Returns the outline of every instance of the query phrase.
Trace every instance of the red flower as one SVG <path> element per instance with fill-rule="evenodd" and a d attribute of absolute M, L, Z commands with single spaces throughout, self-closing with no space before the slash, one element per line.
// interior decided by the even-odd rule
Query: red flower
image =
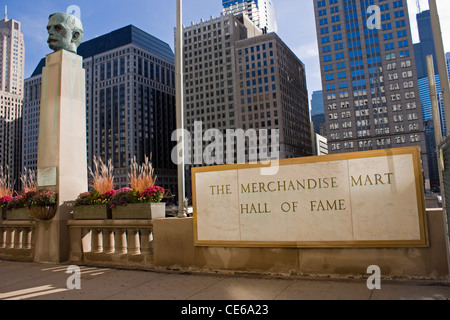
<path fill-rule="evenodd" d="M 156 186 L 151 186 L 153 187 L 149 187 L 146 189 L 140 194 L 140 198 L 146 199 L 150 201 L 151 202 L 159 202 L 161 201 L 165 191 L 162 187 Z"/>
<path fill-rule="evenodd" d="M 10 201 L 14 198 L 10 196 L 5 196 L 0 198 L 0 207 L 6 207 L 8 205 L 9 201 Z"/>
<path fill-rule="evenodd" d="M 112 199 L 113 195 L 114 196 L 116 192 L 115 190 L 111 190 L 107 192 L 102 195 L 101 197 L 103 200 L 108 199 Z"/>

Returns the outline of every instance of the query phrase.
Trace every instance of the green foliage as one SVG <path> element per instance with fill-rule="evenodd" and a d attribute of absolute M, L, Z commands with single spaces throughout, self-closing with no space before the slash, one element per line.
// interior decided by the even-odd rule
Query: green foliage
<path fill-rule="evenodd" d="M 109 203 L 114 193 L 114 191 L 109 191 L 105 193 L 102 195 L 96 190 L 92 190 L 92 191 L 80 194 L 76 200 L 75 201 L 75 206 L 101 205 L 105 205 Z"/>
<path fill-rule="evenodd" d="M 43 190 L 35 193 L 31 196 L 30 197 L 29 206 L 34 207 L 44 206 L 44 207 L 56 205 L 57 203 L 57 193 L 53 191 L 49 190 Z"/>

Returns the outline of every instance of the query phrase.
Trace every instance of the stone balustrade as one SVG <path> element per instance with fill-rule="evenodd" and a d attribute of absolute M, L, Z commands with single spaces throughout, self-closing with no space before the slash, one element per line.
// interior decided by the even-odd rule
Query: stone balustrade
<path fill-rule="evenodd" d="M 69 260 L 75 263 L 79 262 L 105 265 L 122 266 L 132 266 L 151 267 L 153 264 L 153 222 L 150 220 L 69 220 L 67 224 L 69 228 L 69 237 L 70 247 Z"/>
<path fill-rule="evenodd" d="M 34 223 L 30 221 L 2 221 L 0 224 L 0 258 L 5 259 L 19 261 L 33 261 L 34 251 Z"/>

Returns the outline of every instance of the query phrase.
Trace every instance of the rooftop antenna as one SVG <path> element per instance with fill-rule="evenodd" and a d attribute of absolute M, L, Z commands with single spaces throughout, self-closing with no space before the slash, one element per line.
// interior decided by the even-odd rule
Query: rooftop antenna
<path fill-rule="evenodd" d="M 5 5 L 5 13 L 4 18 L 5 22 L 8 20 L 7 15 L 7 5 Z"/>

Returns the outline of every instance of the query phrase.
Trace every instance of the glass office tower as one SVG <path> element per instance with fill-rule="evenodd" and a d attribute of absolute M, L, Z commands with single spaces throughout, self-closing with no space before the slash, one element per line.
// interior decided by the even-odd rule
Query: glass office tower
<path fill-rule="evenodd" d="M 329 147 L 329 153 L 337 153 L 414 146 L 420 146 L 422 152 L 426 179 L 428 179 L 426 150 L 423 118 L 420 106 L 419 91 L 407 4 L 407 0 L 314 0 L 314 5 L 321 69 Z"/>

